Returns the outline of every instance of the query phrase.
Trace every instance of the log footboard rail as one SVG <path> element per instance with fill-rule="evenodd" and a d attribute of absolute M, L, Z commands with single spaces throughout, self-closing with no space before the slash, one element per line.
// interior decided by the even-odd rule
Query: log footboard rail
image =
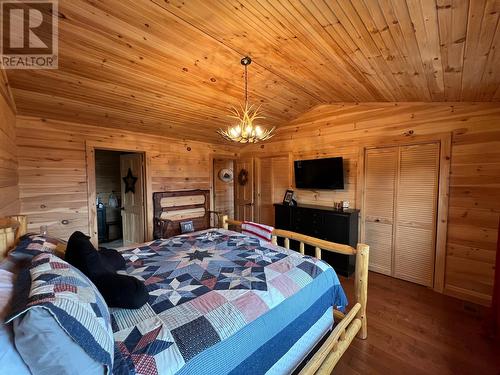
<path fill-rule="evenodd" d="M 367 320 L 366 315 L 368 275 L 369 245 L 359 243 L 356 249 L 350 246 L 327 241 L 285 230 L 275 229 L 272 233 L 272 243 L 276 245 L 278 237 L 284 238 L 284 247 L 290 250 L 290 240 L 298 241 L 300 254 L 304 254 L 306 244 L 315 247 L 315 257 L 321 259 L 322 251 L 337 253 L 356 256 L 355 277 L 355 290 L 356 302 L 347 314 L 334 310 L 335 327 L 324 342 L 300 372 L 300 375 L 323 374 L 330 374 L 337 363 L 352 341 L 356 337 L 363 339 L 367 339 Z M 229 229 L 229 225 L 241 227 L 242 222 L 230 219 L 224 214 L 221 225 L 225 229 Z"/>

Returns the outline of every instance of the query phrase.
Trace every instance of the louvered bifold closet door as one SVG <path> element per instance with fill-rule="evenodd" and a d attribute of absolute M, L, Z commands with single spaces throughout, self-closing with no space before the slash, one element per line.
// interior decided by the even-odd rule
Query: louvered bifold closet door
<path fill-rule="evenodd" d="M 370 251 L 369 266 L 370 270 L 388 275 L 392 274 L 393 213 L 394 209 L 394 203 L 395 185 L 397 174 L 398 150 L 396 147 L 387 148 L 371 149 L 366 151 L 365 164 L 364 219 L 365 237 L 364 241 L 370 245 Z"/>
<path fill-rule="evenodd" d="M 394 276 L 403 279 L 427 286 L 433 286 L 435 250 L 435 241 L 439 164 L 439 144 L 434 143 L 400 147 L 399 172 L 395 204 L 395 221 L 396 225 L 394 247 Z"/>

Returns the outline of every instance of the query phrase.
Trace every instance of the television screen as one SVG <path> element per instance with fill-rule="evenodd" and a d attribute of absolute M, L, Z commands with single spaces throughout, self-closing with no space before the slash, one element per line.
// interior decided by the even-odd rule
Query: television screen
<path fill-rule="evenodd" d="M 309 160 L 298 160 L 294 162 L 295 182 L 296 188 L 302 188 L 306 189 L 310 188 L 319 189 L 344 189 L 343 162 L 343 157 L 336 157 L 334 158 L 329 158 Z"/>

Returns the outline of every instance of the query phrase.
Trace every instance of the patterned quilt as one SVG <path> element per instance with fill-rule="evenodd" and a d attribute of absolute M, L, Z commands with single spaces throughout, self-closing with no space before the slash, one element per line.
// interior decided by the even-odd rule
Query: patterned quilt
<path fill-rule="evenodd" d="M 297 339 L 298 334 L 307 330 L 332 305 L 342 308 L 347 304 L 346 297 L 332 268 L 322 261 L 270 244 L 259 239 L 220 229 L 211 230 L 155 241 L 140 247 L 126 250 L 121 253 L 128 262 L 126 273 L 144 281 L 150 296 L 149 302 L 139 310 L 112 309 L 111 319 L 116 343 L 114 373 L 119 374 L 205 374 L 211 366 L 219 373 L 241 373 L 266 345 L 273 345 L 273 352 L 285 352 Z M 265 350 L 258 358 L 269 365 L 263 365 L 262 373 L 276 360 Z M 233 355 L 216 359 L 218 351 Z M 305 324 L 301 321 L 310 319 L 310 323 Z"/>

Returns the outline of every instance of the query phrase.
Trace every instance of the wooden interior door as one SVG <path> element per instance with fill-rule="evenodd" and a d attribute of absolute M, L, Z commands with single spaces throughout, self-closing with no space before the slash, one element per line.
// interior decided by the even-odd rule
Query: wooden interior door
<path fill-rule="evenodd" d="M 124 246 L 144 242 L 145 236 L 145 218 L 144 213 L 145 209 L 144 188 L 144 178 L 143 155 L 131 153 L 120 155 L 120 170 L 122 187 L 121 191 L 122 203 L 122 208 L 121 212 L 122 216 L 123 238 Z M 137 179 L 134 184 L 135 192 L 130 191 L 126 192 L 126 187 L 123 178 L 128 175 L 129 169 L 133 177 Z"/>
<path fill-rule="evenodd" d="M 257 159 L 257 169 L 258 173 L 257 184 L 257 207 L 255 220 L 263 224 L 275 226 L 275 218 L 274 203 L 282 202 L 285 192 L 290 186 L 290 162 L 288 156 L 276 156 Z"/>
<path fill-rule="evenodd" d="M 233 219 L 234 217 L 234 190 L 235 180 L 228 182 L 222 180 L 219 175 L 220 171 L 224 169 L 228 169 L 232 170 L 234 176 L 234 160 L 230 159 L 213 159 L 213 183 L 214 211 L 219 212 Z"/>
<path fill-rule="evenodd" d="M 366 150 L 365 159 L 364 216 L 365 242 L 370 245 L 370 255 L 369 266 L 370 270 L 391 276 L 392 271 L 394 216 L 394 201 L 398 164 L 398 147 L 385 148 L 372 149 Z"/>
<path fill-rule="evenodd" d="M 250 221 L 254 220 L 254 158 L 240 158 L 235 163 L 235 205 L 235 216 L 237 220 L 243 221 L 245 220 Z M 248 179 L 244 185 L 241 184 L 238 177 L 242 170 L 247 171 Z"/>
<path fill-rule="evenodd" d="M 439 167 L 439 159 L 440 147 L 438 143 L 400 146 L 399 167 L 399 177 L 397 186 L 395 216 L 396 228 L 395 232 L 393 273 L 395 277 L 431 287 L 433 284 L 435 253 L 436 223 Z"/>

